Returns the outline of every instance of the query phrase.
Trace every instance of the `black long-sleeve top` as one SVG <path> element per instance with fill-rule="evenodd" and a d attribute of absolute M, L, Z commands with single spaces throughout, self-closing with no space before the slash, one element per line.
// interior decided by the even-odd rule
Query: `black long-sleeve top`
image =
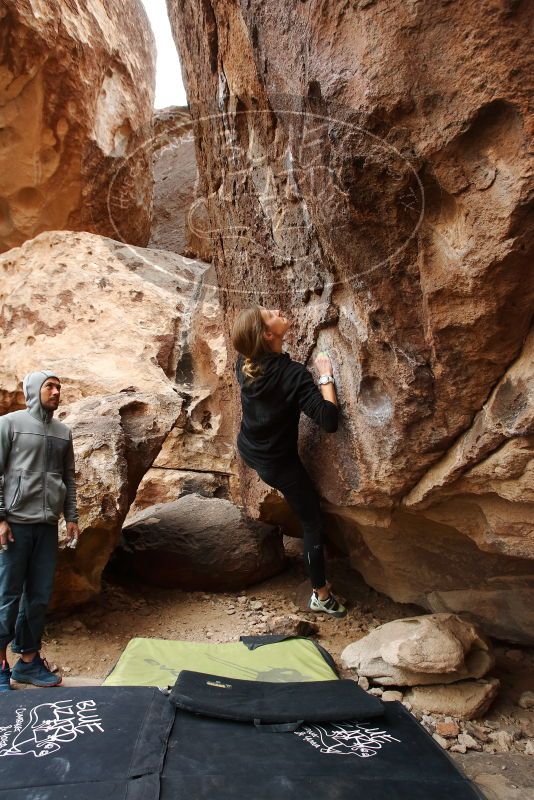
<path fill-rule="evenodd" d="M 242 419 L 237 441 L 238 450 L 246 463 L 253 467 L 268 466 L 283 462 L 298 454 L 298 430 L 300 413 L 303 412 L 327 432 L 336 432 L 338 425 L 338 407 L 333 403 L 324 399 L 309 370 L 302 364 L 292 360 L 288 353 L 274 353 L 261 357 L 262 373 L 252 381 L 242 373 L 243 356 L 239 354 L 236 363 L 236 374 L 241 390 Z"/>

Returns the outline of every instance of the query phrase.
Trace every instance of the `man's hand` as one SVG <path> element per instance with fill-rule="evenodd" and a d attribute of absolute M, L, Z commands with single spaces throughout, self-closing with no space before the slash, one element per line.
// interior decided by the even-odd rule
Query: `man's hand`
<path fill-rule="evenodd" d="M 68 542 L 74 544 L 80 535 L 80 530 L 76 522 L 66 522 L 66 528 L 67 538 Z"/>
<path fill-rule="evenodd" d="M 3 550 L 7 550 L 8 546 L 8 542 L 14 542 L 15 540 L 9 524 L 5 520 L 0 522 L 0 545 Z"/>

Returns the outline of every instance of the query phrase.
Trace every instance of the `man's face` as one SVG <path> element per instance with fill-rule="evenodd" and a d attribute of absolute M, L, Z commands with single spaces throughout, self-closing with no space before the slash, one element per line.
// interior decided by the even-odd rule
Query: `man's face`
<path fill-rule="evenodd" d="M 40 397 L 41 405 L 48 411 L 55 411 L 58 407 L 60 400 L 61 385 L 58 378 L 52 377 L 45 380 L 40 391 Z"/>

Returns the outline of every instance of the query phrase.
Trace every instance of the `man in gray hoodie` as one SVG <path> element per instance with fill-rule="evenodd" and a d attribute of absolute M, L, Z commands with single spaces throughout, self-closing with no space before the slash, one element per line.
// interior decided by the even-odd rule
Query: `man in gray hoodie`
<path fill-rule="evenodd" d="M 52 417 L 59 404 L 61 385 L 54 372 L 44 370 L 31 373 L 24 378 L 23 389 L 28 410 L 12 412 L 0 418 L 0 691 L 10 689 L 10 679 L 39 686 L 56 686 L 62 679 L 50 671 L 45 660 L 40 657 L 41 639 L 45 622 L 45 615 L 52 591 L 58 548 L 58 521 L 62 512 L 67 524 L 67 537 L 72 540 L 78 537 L 74 454 L 70 429 Z M 21 654 L 11 673 L 5 652 L 10 641 L 14 653 Z"/>

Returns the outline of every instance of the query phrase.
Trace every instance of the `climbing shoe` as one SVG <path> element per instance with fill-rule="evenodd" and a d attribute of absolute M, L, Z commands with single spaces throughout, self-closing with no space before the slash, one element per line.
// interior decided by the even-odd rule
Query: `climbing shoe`
<path fill-rule="evenodd" d="M 11 677 L 11 671 L 7 662 L 8 661 L 2 661 L 2 666 L 0 672 L 0 691 L 6 691 L 11 689 L 10 679 Z"/>
<path fill-rule="evenodd" d="M 331 594 L 324 600 L 320 600 L 316 592 L 313 590 L 308 606 L 312 612 L 322 612 L 338 618 L 344 617 L 348 610 Z"/>
<path fill-rule="evenodd" d="M 12 671 L 12 679 L 17 682 L 31 684 L 40 687 L 51 687 L 59 685 L 62 680 L 61 676 L 54 674 L 49 668 L 48 662 L 37 653 L 33 660 L 27 663 L 20 659 L 15 665 Z"/>

